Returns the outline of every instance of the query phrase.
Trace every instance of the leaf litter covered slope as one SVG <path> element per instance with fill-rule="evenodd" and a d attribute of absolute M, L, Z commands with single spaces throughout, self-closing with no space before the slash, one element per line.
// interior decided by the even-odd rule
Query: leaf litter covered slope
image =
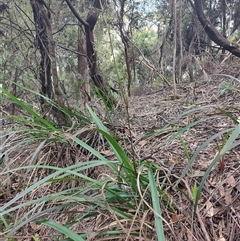
<path fill-rule="evenodd" d="M 222 109 L 228 112 L 232 117 L 239 118 L 239 111 L 230 107 L 240 108 L 240 98 L 239 90 L 240 86 L 237 81 L 226 80 L 220 81 L 201 82 L 182 84 L 178 88 L 177 98 L 173 99 L 172 89 L 168 87 L 147 87 L 134 90 L 134 95 L 130 99 L 129 107 L 131 127 L 129 132 L 125 113 L 116 113 L 116 121 L 113 121 L 117 130 L 117 139 L 131 157 L 142 162 L 153 162 L 159 164 L 166 176 L 169 187 L 164 186 L 164 179 L 160 184 L 175 208 L 175 212 L 169 211 L 168 206 L 162 203 L 166 240 L 206 240 L 206 234 L 213 240 L 239 240 L 240 227 L 238 215 L 240 207 L 239 194 L 240 189 L 239 166 L 239 150 L 238 146 L 224 156 L 224 165 L 216 165 L 211 172 L 203 190 L 199 204 L 199 215 L 197 219 L 192 219 L 193 203 L 183 195 L 172 188 L 188 162 L 188 159 L 192 157 L 199 146 L 210 137 L 219 132 L 235 126 L 234 122 L 223 114 Z M 191 197 L 191 188 L 200 182 L 204 173 L 222 146 L 225 136 L 221 135 L 216 140 L 211 142 L 199 154 L 184 181 L 179 184 L 178 188 L 185 190 Z M 91 160 L 91 157 L 87 157 L 88 153 L 84 153 L 79 150 L 73 153 L 67 147 L 64 151 L 62 147 L 52 146 L 49 142 L 50 148 L 38 161 L 39 164 L 50 164 L 64 167 L 70 165 L 78 160 Z M 36 196 L 46 196 L 54 191 L 58 192 L 62 189 L 65 190 L 66 186 L 45 186 L 31 194 L 32 198 Z M 88 232 L 93 225 L 95 231 L 102 228 L 102 223 L 94 224 L 97 220 L 93 219 L 87 223 L 81 223 L 74 228 L 76 232 Z M 30 237 L 39 227 L 32 227 L 33 223 L 26 225 L 18 233 L 19 237 Z M 111 159 L 112 151 L 106 146 L 102 148 L 102 140 L 98 141 L 98 136 L 85 138 L 100 144 L 97 149 Z M 180 137 L 176 137 L 166 144 L 163 143 L 183 128 L 201 119 L 205 120 L 183 131 Z M 105 167 L 96 169 L 91 175 L 94 179 L 109 173 Z M 114 224 L 113 216 L 102 213 L 98 220 L 104 219 L 106 224 Z M 40 237 L 50 237 L 53 231 L 41 228 L 39 233 Z M 147 215 L 149 224 L 154 225 L 151 215 Z M 135 153 L 133 157 L 130 143 L 131 139 Z M 88 132 L 83 136 L 95 135 L 95 132 Z M 15 197 L 13 192 L 5 201 Z M 125 230 L 129 230 L 130 224 L 126 222 Z M 61 159 L 59 155 L 62 151 L 66 153 Z M 149 240 L 156 240 L 154 233 Z M 125 240 L 124 236 L 114 240 Z M 97 237 L 88 240 L 102 240 Z M 137 238 L 131 237 L 131 240 L 140 240 Z M 39 172 L 38 176 L 47 174 Z M 19 185 L 20 180 L 13 182 Z M 181 114 L 182 118 L 175 118 Z M 73 157 L 67 158 L 67 154 Z M 23 159 L 27 159 L 27 153 Z M 189 111 L 196 108 L 194 112 Z M 5 202 L 3 198 L 1 205 Z M 50 206 L 55 205 L 50 202 Z"/>
<path fill-rule="evenodd" d="M 208 138 L 222 130 L 234 127 L 234 122 L 223 114 L 217 107 L 224 109 L 231 115 L 236 118 L 240 117 L 240 113 L 231 107 L 240 108 L 240 93 L 236 84 L 229 89 L 224 89 L 224 83 L 212 81 L 206 82 L 187 84 L 178 88 L 177 98 L 173 100 L 172 90 L 168 87 L 151 88 L 145 89 L 143 94 L 132 97 L 130 104 L 131 121 L 134 135 L 137 143 L 139 143 L 145 133 L 151 134 L 155 133 L 153 138 L 149 137 L 148 140 L 150 140 L 146 145 L 150 143 L 150 147 L 146 148 L 141 147 L 138 151 L 139 155 L 147 156 L 154 152 L 156 156 L 167 162 L 168 165 L 172 161 L 176 164 L 186 164 L 185 155 L 181 156 L 180 151 L 182 144 L 175 139 L 174 141 L 163 148 L 158 148 L 173 131 L 175 125 L 175 130 L 179 130 L 184 127 L 198 120 L 210 118 L 193 127 L 189 128 L 182 135 L 184 142 L 188 147 L 189 154 L 192 154 L 200 144 Z M 209 160 L 215 155 L 217 150 L 211 148 L 205 151 Z M 167 127 L 162 135 L 160 131 Z M 178 116 L 179 120 L 173 121 Z M 196 109 L 193 113 L 189 111 Z M 140 144 L 146 143 L 143 140 Z M 207 162 L 203 168 L 207 166 Z M 205 162 L 208 160 L 202 160 Z"/>
<path fill-rule="evenodd" d="M 150 160 L 158 163 L 169 172 L 181 174 L 189 159 L 193 156 L 197 149 L 203 143 L 212 136 L 222 131 L 227 130 L 236 126 L 234 122 L 240 115 L 240 91 L 239 93 L 240 84 L 235 80 L 220 80 L 216 81 L 189 83 L 178 86 L 177 98 L 174 101 L 172 91 L 169 87 L 147 88 L 137 89 L 131 99 L 130 106 L 132 133 L 134 137 L 135 151 L 138 159 L 143 161 Z M 202 221 L 207 229 L 199 228 L 192 226 L 193 233 L 196 235 L 197 240 L 208 240 L 203 238 L 205 232 L 209 233 L 211 240 L 240 240 L 240 223 L 238 215 L 240 211 L 240 151 L 240 147 L 236 146 L 233 150 L 227 152 L 213 169 L 204 187 L 199 204 L 199 208 Z M 215 140 L 209 143 L 198 155 L 184 183 L 189 187 L 193 187 L 194 183 L 199 183 L 206 170 L 221 149 L 230 135 L 224 134 L 218 136 Z M 182 221 L 191 219 L 192 211 L 182 197 L 175 197 L 179 202 L 179 210 L 184 215 L 176 217 L 172 216 L 169 221 L 178 223 L 180 230 L 186 230 Z M 193 126 L 182 133 L 180 137 L 175 138 L 167 144 L 162 144 L 175 133 L 185 127 L 202 119 L 204 120 Z M 181 232 L 178 236 L 179 240 L 192 240 L 187 238 Z M 204 233 L 197 237 L 196 233 L 198 229 Z M 184 112 L 187 113 L 177 120 L 175 118 Z M 226 116 L 226 112 L 234 119 L 232 120 Z M 188 111 L 192 109 L 197 109 L 193 112 Z"/>

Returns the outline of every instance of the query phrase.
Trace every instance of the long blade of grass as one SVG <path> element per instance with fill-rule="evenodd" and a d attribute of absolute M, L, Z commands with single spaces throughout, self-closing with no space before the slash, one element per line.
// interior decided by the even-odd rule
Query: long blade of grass
<path fill-rule="evenodd" d="M 221 148 L 220 154 L 221 156 L 225 154 L 226 152 L 236 139 L 239 136 L 240 132 L 240 124 L 238 124 L 230 136 L 222 149 Z"/>
<path fill-rule="evenodd" d="M 71 117 L 73 117 L 77 119 L 79 122 L 80 120 L 83 121 L 85 123 L 90 124 L 91 122 L 91 118 L 78 108 L 75 108 L 74 111 L 72 109 L 65 106 L 62 106 L 55 102 L 51 99 L 50 99 L 46 96 L 43 95 L 38 92 L 28 88 L 27 87 L 22 85 L 18 83 L 13 82 L 15 85 L 22 89 L 27 91 L 28 92 L 40 97 L 45 101 L 63 112 L 65 114 Z"/>
<path fill-rule="evenodd" d="M 100 130 L 102 130 L 107 133 L 109 133 L 108 129 L 105 127 L 101 121 L 94 112 L 91 108 L 91 107 L 87 105 L 87 108 L 93 118 L 94 122 L 96 123 Z"/>
<path fill-rule="evenodd" d="M 41 122 L 47 127 L 53 131 L 55 131 L 58 129 L 56 128 L 48 121 L 43 118 L 31 108 L 28 106 L 22 101 L 17 98 L 9 92 L 3 88 L 0 89 L 4 94 L 5 94 L 12 100 L 17 104 L 24 110 L 26 111 L 35 118 L 35 119 L 40 121 Z"/>
<path fill-rule="evenodd" d="M 153 138 L 158 135 L 161 131 L 166 129 L 172 125 L 173 125 L 180 119 L 184 116 L 187 115 L 194 113 L 196 111 L 208 108 L 213 108 L 217 106 L 215 105 L 205 105 L 207 106 L 202 106 L 191 109 L 184 112 L 180 114 L 175 118 L 172 120 L 162 128 L 158 131 L 157 131 L 150 137 Z M 193 126 L 196 124 L 197 124 L 205 120 L 205 118 L 202 119 L 195 122 L 192 122 L 194 123 Z M 192 123 L 190 123 L 187 127 L 186 129 L 188 129 L 193 125 L 191 125 Z M 206 119 L 208 120 L 209 119 L 216 118 L 214 117 L 207 117 Z"/>
<path fill-rule="evenodd" d="M 129 171 L 133 171 L 134 173 L 134 169 L 132 164 L 130 160 L 124 151 L 113 137 L 108 133 L 104 131 L 100 130 L 98 130 L 107 140 L 111 146 L 112 148 L 112 149 L 120 162 L 120 164 L 123 164 Z"/>
<path fill-rule="evenodd" d="M 110 134 L 106 127 L 105 127 L 101 121 L 92 110 L 88 105 L 88 109 L 94 121 L 97 125 L 99 128 L 99 130 L 98 131 L 106 138 L 108 142 L 115 154 L 120 163 L 120 165 L 122 165 L 125 171 L 126 177 L 127 175 L 128 180 L 125 180 L 127 183 L 133 187 L 136 192 L 137 190 L 137 185 L 135 172 L 134 167 L 130 159 L 129 158 L 117 142 Z"/>
<path fill-rule="evenodd" d="M 35 161 L 36 161 L 40 152 L 44 146 L 46 142 L 46 140 L 45 140 L 41 142 L 36 149 L 31 158 L 28 165 L 33 166 L 31 165 L 35 165 Z M 30 170 L 29 168 L 26 173 L 26 177 L 27 176 Z"/>
<path fill-rule="evenodd" d="M 212 169 L 219 160 L 221 156 L 222 155 L 218 154 L 211 163 L 205 173 L 202 179 L 200 184 L 199 185 L 196 196 L 194 202 L 195 200 L 194 207 L 194 216 L 196 213 L 198 202 L 200 198 L 201 193 L 207 178 L 208 178 L 209 175 Z"/>
<path fill-rule="evenodd" d="M 210 120 L 215 118 L 217 117 L 205 117 L 207 118 L 203 118 L 199 120 L 193 122 L 189 124 L 183 128 L 179 130 L 169 138 L 161 144 L 160 143 L 159 148 L 166 145 L 166 144 L 170 142 L 180 135 L 181 134 L 182 134 L 186 131 L 193 127 L 202 122 L 207 122 L 205 121 Z"/>
<path fill-rule="evenodd" d="M 231 114 L 227 111 L 224 110 L 224 109 L 217 107 L 216 109 L 222 113 L 226 116 L 230 118 L 235 124 L 238 124 L 239 123 L 238 119 Z"/>
<path fill-rule="evenodd" d="M 70 238 L 72 239 L 70 240 L 77 241 L 84 241 L 84 239 L 83 238 L 72 231 L 64 226 L 55 222 L 47 220 L 42 220 L 44 221 L 38 221 L 38 223 L 46 225 L 53 228 L 63 234 Z"/>
<path fill-rule="evenodd" d="M 88 105 L 87 107 L 90 113 L 93 118 L 94 122 L 96 123 L 99 128 L 99 131 L 107 140 L 118 159 L 123 165 L 124 161 L 128 160 L 127 167 L 128 167 L 130 171 L 131 169 L 134 170 L 133 166 L 128 157 L 121 147 L 120 147 L 116 141 L 110 134 L 108 130 L 103 124 L 99 118 L 97 116 Z"/>
<path fill-rule="evenodd" d="M 164 241 L 165 239 L 164 234 L 163 223 L 161 218 L 162 212 L 161 210 L 159 198 L 156 184 L 153 173 L 151 168 L 149 168 L 148 171 L 148 175 L 150 187 L 151 194 L 153 206 L 155 221 L 155 225 L 157 233 L 158 241 Z"/>
<path fill-rule="evenodd" d="M 102 155 L 97 151 L 93 148 L 78 138 L 68 133 L 65 133 L 66 137 L 67 137 L 73 140 L 73 141 L 81 146 L 93 154 L 97 157 L 102 161 L 106 162 L 109 167 L 116 173 L 118 173 L 118 172 L 117 168 Z"/>
<path fill-rule="evenodd" d="M 200 195 L 202 191 L 204 185 L 212 169 L 215 165 L 220 159 L 233 145 L 233 143 L 239 135 L 240 133 L 240 125 L 239 123 L 232 133 L 228 139 L 224 146 L 211 163 L 205 173 L 198 188 L 198 189 L 194 206 L 194 214 L 195 214 L 197 207 L 198 202 L 200 198 Z"/>
<path fill-rule="evenodd" d="M 174 187 L 175 187 L 180 183 L 182 179 L 187 173 L 192 166 L 196 158 L 203 149 L 212 142 L 212 141 L 225 133 L 229 132 L 232 129 L 227 129 L 229 130 L 224 130 L 212 136 L 203 143 L 194 153 L 194 154 L 190 160 L 187 165 L 184 169 L 181 175 L 176 183 Z"/>
<path fill-rule="evenodd" d="M 225 74 L 213 74 L 209 76 L 220 76 L 227 77 L 236 81 L 240 83 L 240 80 L 237 78 L 233 76 Z M 210 79 L 211 81 L 211 78 Z"/>
<path fill-rule="evenodd" d="M 88 181 L 94 183 L 100 187 L 102 186 L 102 183 L 98 181 L 79 173 L 81 171 L 104 164 L 108 165 L 107 164 L 107 162 L 91 161 L 90 160 L 87 164 L 81 163 L 76 164 L 69 167 L 62 168 L 51 166 L 43 166 L 45 165 L 37 166 L 29 166 L 16 168 L 11 170 L 0 173 L 0 175 L 2 175 L 20 170 L 22 170 L 32 168 L 37 168 L 50 169 L 55 170 L 55 172 L 47 176 L 35 183 L 31 186 L 17 195 L 12 199 L 11 200 L 0 207 L 0 216 L 8 212 L 7 208 L 18 201 L 18 200 L 34 190 L 36 188 L 37 188 L 52 179 L 58 176 L 63 173 L 67 176 L 68 175 L 72 175 L 80 177 L 80 178 L 84 178 L 85 181 Z"/>

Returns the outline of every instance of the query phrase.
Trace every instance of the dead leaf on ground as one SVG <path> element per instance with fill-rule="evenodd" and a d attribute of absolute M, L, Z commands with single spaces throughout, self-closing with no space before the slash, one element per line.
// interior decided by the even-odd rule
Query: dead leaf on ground
<path fill-rule="evenodd" d="M 220 207 L 215 207 L 214 210 L 214 215 L 215 215 L 219 213 L 224 211 L 225 209 L 225 207 L 223 206 L 218 206 Z"/>
<path fill-rule="evenodd" d="M 232 203 L 231 190 L 229 192 L 228 190 L 225 194 L 225 201 L 227 205 L 228 205 Z"/>
<path fill-rule="evenodd" d="M 184 217 L 184 215 L 182 214 L 179 215 L 174 213 L 171 215 L 172 222 L 177 222 L 183 219 Z"/>
<path fill-rule="evenodd" d="M 139 142 L 139 144 L 141 147 L 147 144 L 149 142 L 145 140 L 143 140 Z"/>
<path fill-rule="evenodd" d="M 40 225 L 35 223 L 36 222 L 30 222 L 31 229 L 32 228 L 35 232 L 35 230 L 39 229 Z"/>
<path fill-rule="evenodd" d="M 198 170 L 194 170 L 193 173 L 192 173 L 188 176 L 195 177 L 202 177 L 206 174 L 204 173 L 206 172 Z"/>
<path fill-rule="evenodd" d="M 209 182 L 211 185 L 211 186 L 215 187 L 218 181 L 218 177 L 216 175 L 212 175 L 209 181 Z"/>
<path fill-rule="evenodd" d="M 220 241 L 225 241 L 227 240 L 223 237 L 221 237 L 217 240 Z"/>
<path fill-rule="evenodd" d="M 103 150 L 105 151 L 101 151 L 100 153 L 108 157 L 109 156 L 115 155 L 114 154 L 114 152 L 110 150 Z"/>
<path fill-rule="evenodd" d="M 231 176 L 226 180 L 229 185 L 231 185 L 231 187 L 235 187 L 236 183 L 235 178 L 232 176 Z"/>
<path fill-rule="evenodd" d="M 240 185 L 239 183 L 236 187 L 236 188 L 240 193 Z"/>
<path fill-rule="evenodd" d="M 213 204 L 209 201 L 207 201 L 206 206 L 206 216 L 209 217 L 213 217 L 214 213 L 214 211 Z"/>
<path fill-rule="evenodd" d="M 224 241 L 227 240 L 223 237 L 222 232 L 223 234 L 224 225 L 221 221 L 218 226 L 219 226 L 219 236 L 220 236 L 218 240 L 219 241 Z"/>
<path fill-rule="evenodd" d="M 224 188 L 222 184 L 219 184 L 218 189 L 221 197 L 224 197 L 225 196 L 225 192 Z"/>

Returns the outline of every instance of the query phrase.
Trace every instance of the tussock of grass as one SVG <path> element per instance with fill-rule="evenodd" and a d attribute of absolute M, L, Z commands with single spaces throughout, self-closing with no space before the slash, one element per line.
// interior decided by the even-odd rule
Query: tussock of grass
<path fill-rule="evenodd" d="M 168 133 L 168 138 L 161 143 L 159 149 L 179 138 L 188 163 L 181 173 L 153 161 L 152 156 L 142 161 L 137 160 L 131 156 L 124 146 L 120 145 L 92 109 L 88 106 L 88 114 L 81 114 L 78 110 L 60 109 L 76 122 L 61 128 L 51 120 L 46 119 L 6 91 L 4 93 L 35 118 L 29 120 L 19 116 L 10 116 L 16 121 L 5 132 L 11 133 L 1 147 L 1 152 L 4 156 L 0 177 L 0 198 L 4 199 L 0 208 L 0 227 L 3 231 L 2 235 L 13 239 L 22 236 L 42 240 L 46 237 L 55 240 L 179 240 L 179 236 L 195 240 L 202 240 L 206 235 L 206 228 L 201 211 L 198 207 L 202 204 L 202 192 L 205 196 L 205 184 L 212 170 L 224 155 L 239 144 L 238 137 L 240 130 L 239 126 L 220 131 L 204 141 L 195 151 L 192 156 L 182 136 L 186 131 L 217 116 L 211 116 L 195 120 L 184 126 L 178 126 L 178 120 L 191 114 L 214 106 L 197 107 L 181 114 L 168 124 L 160 129 L 140 138 L 150 140 L 164 133 Z M 193 166 L 199 154 L 212 142 L 227 133 L 228 137 L 219 147 L 218 153 L 204 173 L 200 178 L 191 178 Z M 232 120 L 237 120 L 226 109 L 220 112 Z M 200 226 L 196 227 L 192 224 L 197 221 Z M 177 227 L 181 230 L 180 234 L 176 233 Z"/>

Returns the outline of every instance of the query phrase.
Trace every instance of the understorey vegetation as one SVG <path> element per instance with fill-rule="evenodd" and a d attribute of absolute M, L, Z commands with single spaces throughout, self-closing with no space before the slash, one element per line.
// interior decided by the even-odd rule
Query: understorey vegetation
<path fill-rule="evenodd" d="M 240 92 L 239 65 L 240 47 L 238 43 L 240 7 L 238 1 L 193 1 L 189 0 L 155 1 L 97 1 L 71 1 L 9 0 L 0 4 L 0 37 L 1 41 L 0 72 L 0 241 L 31 240 L 37 241 L 54 240 L 159 240 L 236 241 L 240 239 L 239 206 L 240 178 L 239 174 Z"/>

